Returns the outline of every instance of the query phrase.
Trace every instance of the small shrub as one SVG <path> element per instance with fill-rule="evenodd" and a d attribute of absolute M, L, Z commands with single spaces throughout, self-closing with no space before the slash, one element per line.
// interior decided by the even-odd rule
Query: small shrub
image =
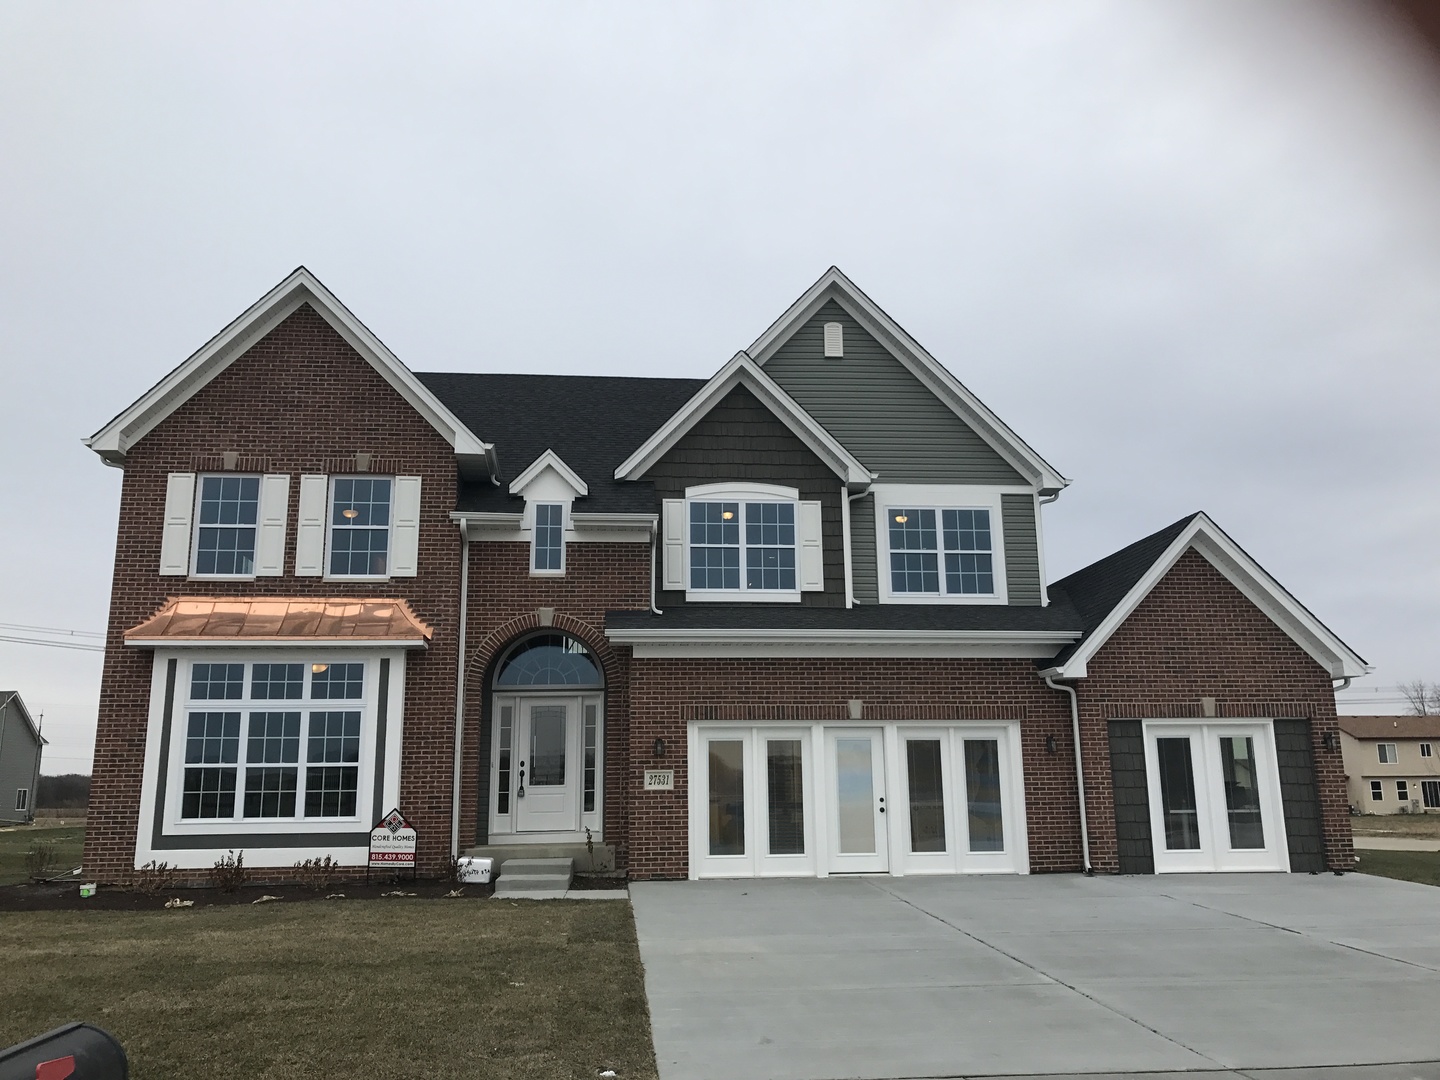
<path fill-rule="evenodd" d="M 56 847 L 53 842 L 38 841 L 32 843 L 25 854 L 25 865 L 27 873 L 32 879 L 40 879 L 53 874 L 57 863 Z"/>
<path fill-rule="evenodd" d="M 248 873 L 243 863 L 243 850 L 237 853 L 232 850 L 215 862 L 210 872 L 210 878 L 213 886 L 227 893 L 235 893 L 247 882 Z"/>
<path fill-rule="evenodd" d="M 340 866 L 332 857 L 327 855 L 322 859 L 308 859 L 294 863 L 294 871 L 297 884 L 318 892 L 328 890 L 338 877 Z"/>
<path fill-rule="evenodd" d="M 175 886 L 179 872 L 178 867 L 172 867 L 166 862 L 159 862 L 152 860 L 135 871 L 132 878 L 132 888 L 143 894 L 152 895 L 171 890 Z"/>

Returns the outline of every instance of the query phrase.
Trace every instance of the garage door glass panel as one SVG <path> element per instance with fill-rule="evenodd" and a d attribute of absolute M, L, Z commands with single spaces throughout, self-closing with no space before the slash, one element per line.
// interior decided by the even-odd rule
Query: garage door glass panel
<path fill-rule="evenodd" d="M 836 738 L 836 781 L 838 808 L 839 851 L 843 854 L 867 854 L 877 852 L 874 809 L 875 797 L 873 782 L 872 740 L 869 736 L 861 738 Z"/>
<path fill-rule="evenodd" d="M 563 706 L 535 706 L 531 708 L 530 787 L 550 787 L 563 786 L 565 782 L 566 748 L 566 721 L 567 709 Z"/>
<path fill-rule="evenodd" d="M 772 740 L 766 742 L 767 756 L 769 853 L 773 855 L 801 855 L 805 853 L 805 843 L 802 756 L 801 742 L 797 739 Z"/>
<path fill-rule="evenodd" d="M 1199 850 L 1200 844 L 1195 786 L 1190 741 L 1188 737 L 1157 738 L 1156 742 L 1166 847 L 1170 850 Z"/>
<path fill-rule="evenodd" d="M 738 740 L 711 740 L 708 745 L 709 813 L 709 850 L 711 855 L 745 855 L 744 800 L 744 743 Z"/>
<path fill-rule="evenodd" d="M 966 790 L 968 807 L 969 849 L 973 852 L 998 852 L 1004 850 L 998 742 L 992 739 L 980 740 L 966 739 L 965 744 Z"/>
<path fill-rule="evenodd" d="M 1225 792 L 1231 849 L 1263 849 L 1265 845 L 1258 777 L 1256 765 L 1254 739 L 1248 736 L 1221 736 L 1220 741 L 1222 776 Z"/>
<path fill-rule="evenodd" d="M 946 851 L 945 815 L 941 758 L 941 743 L 939 739 L 908 739 L 906 743 L 910 819 L 911 851 L 915 853 L 942 853 Z"/>

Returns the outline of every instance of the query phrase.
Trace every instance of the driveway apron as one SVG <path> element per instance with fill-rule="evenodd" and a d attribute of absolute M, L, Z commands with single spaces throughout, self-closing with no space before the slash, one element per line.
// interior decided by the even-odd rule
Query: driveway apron
<path fill-rule="evenodd" d="M 1354 1066 L 1405 1066 L 1393 1075 L 1440 1076 L 1440 1070 L 1410 1064 L 1440 1061 L 1440 890 L 1372 876 L 1249 875 L 1085 878 L 1077 875 L 634 883 L 633 898 L 661 1080 L 768 1077 L 780 1080 L 1166 1072 L 1234 1077 L 1277 1068 L 1347 1066 L 1342 1075 L 1379 1075 Z"/>

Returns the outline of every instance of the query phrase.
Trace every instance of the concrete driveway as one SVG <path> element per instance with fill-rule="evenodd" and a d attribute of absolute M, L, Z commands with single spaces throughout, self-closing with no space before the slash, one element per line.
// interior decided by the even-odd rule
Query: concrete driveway
<path fill-rule="evenodd" d="M 1101 878 L 1054 876 L 635 883 L 632 892 L 661 1079 L 803 1080 L 1185 1071 L 1190 1079 L 1265 1075 L 1268 1069 L 1287 1069 L 1284 1080 L 1405 1080 L 1440 1076 L 1440 889 L 1355 874 L 1346 876 L 1266 875 Z M 1338 1071 L 1293 1071 L 1298 1067 L 1351 1066 Z"/>

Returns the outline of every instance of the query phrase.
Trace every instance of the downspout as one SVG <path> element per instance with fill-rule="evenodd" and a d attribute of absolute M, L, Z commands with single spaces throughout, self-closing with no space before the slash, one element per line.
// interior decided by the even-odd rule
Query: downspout
<path fill-rule="evenodd" d="M 1338 693 L 1348 689 L 1352 682 L 1354 677 L 1343 677 L 1337 680 L 1332 679 L 1332 691 Z M 1338 683 L 1338 685 L 1333 684 Z"/>
<path fill-rule="evenodd" d="M 1081 738 L 1078 708 L 1078 699 L 1075 689 L 1071 686 L 1055 682 L 1053 677 L 1048 675 L 1044 677 L 1045 684 L 1053 690 L 1062 691 L 1069 695 L 1072 720 L 1072 728 L 1075 751 L 1075 764 L 1078 796 L 1079 818 L 1083 857 L 1083 874 L 1091 877 L 1094 872 L 1091 864 L 1086 805 L 1086 795 L 1081 748 Z"/>
<path fill-rule="evenodd" d="M 855 501 L 871 493 L 869 488 L 850 494 L 842 485 L 842 504 L 844 535 L 844 553 L 846 573 L 846 608 L 854 607 L 855 603 L 853 584 L 853 563 L 851 529 L 851 516 L 850 505 Z"/>
<path fill-rule="evenodd" d="M 468 578 L 470 539 L 468 535 L 468 523 L 462 519 L 459 524 L 462 543 L 461 554 L 460 604 L 458 624 L 458 653 L 453 755 L 451 852 L 451 858 L 457 858 L 459 854 L 460 811 L 462 779 L 462 753 L 463 749 L 468 600 Z"/>
<path fill-rule="evenodd" d="M 658 543 L 659 521 L 651 525 L 650 566 L 650 611 L 658 616 L 663 614 L 656 604 L 656 554 Z"/>

